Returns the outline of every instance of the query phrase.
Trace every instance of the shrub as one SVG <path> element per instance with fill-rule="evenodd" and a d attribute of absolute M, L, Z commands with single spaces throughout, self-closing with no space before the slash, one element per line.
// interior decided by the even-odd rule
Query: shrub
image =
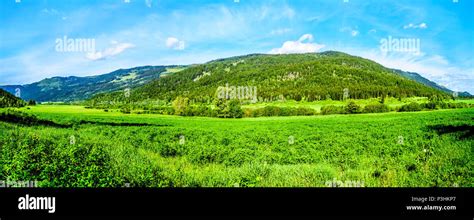
<path fill-rule="evenodd" d="M 36 105 L 36 101 L 34 100 L 29 100 L 28 103 L 29 106 L 33 106 Z"/>
<path fill-rule="evenodd" d="M 360 109 L 362 108 L 353 101 L 352 101 L 348 103 L 345 108 L 346 113 L 351 114 L 360 113 Z"/>
<path fill-rule="evenodd" d="M 189 99 L 184 97 L 179 96 L 172 102 L 172 106 L 176 115 L 185 115 L 187 109 L 189 105 Z"/>
<path fill-rule="evenodd" d="M 267 106 L 263 108 L 263 116 L 279 116 L 281 113 L 281 109 L 279 107 L 273 106 Z"/>
<path fill-rule="evenodd" d="M 233 118 L 242 118 L 243 114 L 239 100 L 233 99 L 227 103 L 227 109 L 228 107 L 229 116 Z"/>
<path fill-rule="evenodd" d="M 364 107 L 363 112 L 366 113 L 378 113 L 389 112 L 390 110 L 388 106 L 384 104 L 378 103 L 376 104 L 370 104 Z"/>
<path fill-rule="evenodd" d="M 123 109 L 122 107 L 120 111 L 125 114 L 130 114 L 131 112 L 130 108 L 126 107 L 123 107 Z"/>
<path fill-rule="evenodd" d="M 470 106 L 469 104 L 460 102 L 458 103 L 447 103 L 446 108 L 469 108 Z"/>
<path fill-rule="evenodd" d="M 440 102 L 439 105 L 440 108 L 443 109 L 447 109 L 448 107 L 447 103 L 443 102 Z"/>
<path fill-rule="evenodd" d="M 345 107 L 341 106 L 327 105 L 328 106 L 323 106 L 321 109 L 321 114 L 325 115 L 334 114 L 341 114 L 345 113 L 344 108 Z"/>
<path fill-rule="evenodd" d="M 298 107 L 296 110 L 296 115 L 316 115 L 317 113 L 314 109 L 302 107 Z"/>
<path fill-rule="evenodd" d="M 417 111 L 421 111 L 422 109 L 421 105 L 415 102 L 412 102 L 406 105 L 401 106 L 399 110 L 401 112 Z"/>
<path fill-rule="evenodd" d="M 265 116 L 263 117 L 274 116 L 288 116 L 309 115 L 316 115 L 317 113 L 314 109 L 302 107 L 295 108 L 289 107 L 265 106 L 267 107 L 256 109 L 245 109 L 244 116 L 247 117 L 258 117 Z"/>
<path fill-rule="evenodd" d="M 425 103 L 421 106 L 423 106 L 423 108 L 429 109 L 431 110 L 436 109 L 436 103 L 434 102 L 427 102 L 429 103 Z"/>
<path fill-rule="evenodd" d="M 224 118 L 242 118 L 244 114 L 244 113 L 241 107 L 240 101 L 236 99 L 228 100 L 219 99 L 215 101 L 216 108 L 214 109 L 215 113 L 212 113 L 211 116 L 213 115 L 217 115 L 217 117 Z"/>

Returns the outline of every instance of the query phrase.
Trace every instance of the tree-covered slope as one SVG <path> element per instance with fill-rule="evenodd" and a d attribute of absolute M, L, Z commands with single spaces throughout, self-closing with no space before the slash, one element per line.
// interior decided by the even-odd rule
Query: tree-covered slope
<path fill-rule="evenodd" d="M 184 96 L 196 102 L 207 102 L 215 100 L 218 87 L 242 86 L 257 87 L 258 101 L 272 101 L 281 99 L 304 100 L 310 101 L 328 99 L 340 100 L 344 98 L 344 90 L 346 89 L 349 98 L 360 99 L 385 96 L 399 97 L 422 96 L 449 96 L 449 94 L 394 73 L 391 69 L 386 68 L 372 61 L 339 52 L 330 51 L 319 53 L 280 55 L 271 55 L 255 54 L 212 61 L 204 64 L 192 66 L 182 71 L 153 81 L 131 91 L 130 101 L 156 100 L 157 99 L 169 101 L 173 100 L 178 96 Z M 94 102 L 109 101 L 121 101 L 125 100 L 123 93 L 117 92 L 96 95 L 93 99 Z"/>
<path fill-rule="evenodd" d="M 2 89 L 0 89 L 0 108 L 11 107 L 21 107 L 26 105 L 26 103 L 21 99 L 17 97 Z"/>
<path fill-rule="evenodd" d="M 42 102 L 45 101 L 60 101 L 65 102 L 83 100 L 87 99 L 98 93 L 115 91 L 126 88 L 132 88 L 143 85 L 152 80 L 160 77 L 160 74 L 165 72 L 169 69 L 177 66 L 144 66 L 127 69 L 120 69 L 107 74 L 87 77 L 78 77 L 74 76 L 66 77 L 58 77 L 48 78 L 35 83 L 19 86 L 20 85 L 0 86 L 0 87 L 8 91 L 13 94 L 18 87 L 21 91 L 21 97 L 27 100 L 31 99 Z"/>

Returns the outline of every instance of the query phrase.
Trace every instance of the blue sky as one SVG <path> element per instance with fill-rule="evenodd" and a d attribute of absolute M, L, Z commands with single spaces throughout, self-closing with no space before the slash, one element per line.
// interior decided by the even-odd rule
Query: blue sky
<path fill-rule="evenodd" d="M 474 1 L 470 0 L 390 0 L 303 0 L 299 1 L 229 0 L 213 1 L 191 0 L 109 0 L 1 0 L 0 5 L 0 85 L 29 83 L 53 76 L 84 76 L 102 74 L 118 69 L 146 65 L 188 64 L 206 62 L 214 59 L 253 53 L 298 53 L 336 50 L 374 60 L 388 67 L 417 72 L 430 79 L 453 90 L 474 92 L 474 25 Z M 94 39 L 94 50 L 58 51 L 58 38 L 70 40 Z M 401 40 L 408 39 L 417 41 L 416 51 L 402 51 L 392 48 L 388 51 L 381 49 L 383 40 L 389 39 Z"/>

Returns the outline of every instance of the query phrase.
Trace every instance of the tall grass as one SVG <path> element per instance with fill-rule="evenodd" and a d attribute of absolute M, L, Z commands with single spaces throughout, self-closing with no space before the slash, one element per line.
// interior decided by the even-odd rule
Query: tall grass
<path fill-rule="evenodd" d="M 360 181 L 365 186 L 470 186 L 474 185 L 473 149 L 474 143 L 472 135 L 474 109 L 441 110 L 430 112 L 395 112 L 376 114 L 315 116 L 264 118 L 228 119 L 150 115 L 127 115 L 116 112 L 106 112 L 66 106 L 52 108 L 38 106 L 27 110 L 42 120 L 49 120 L 58 124 L 71 124 L 67 128 L 44 124 L 20 125 L 9 122 L 0 122 L 0 143 L 1 161 L 0 180 L 38 180 L 42 186 L 67 187 L 120 187 L 125 185 L 151 187 L 213 187 L 217 186 L 236 187 L 287 187 L 326 186 L 328 181 Z M 71 135 L 75 141 L 71 144 Z"/>

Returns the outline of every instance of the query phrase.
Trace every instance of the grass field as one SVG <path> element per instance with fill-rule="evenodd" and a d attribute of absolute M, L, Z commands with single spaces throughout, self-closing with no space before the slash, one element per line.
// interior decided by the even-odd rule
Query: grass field
<path fill-rule="evenodd" d="M 473 140 L 474 108 L 418 112 L 371 114 L 256 118 L 231 119 L 125 114 L 65 105 L 40 105 L 20 109 L 42 119 L 51 120 L 66 127 L 46 125 L 22 125 L 0 122 L 0 142 L 1 162 L 0 179 L 17 180 L 38 180 L 41 186 L 120 187 L 126 185 L 152 187 L 183 187 L 188 186 L 211 187 L 217 186 L 234 187 L 298 187 L 317 186 L 322 187 L 330 185 L 347 186 L 361 185 L 367 187 L 455 186 L 470 187 L 474 186 Z"/>

